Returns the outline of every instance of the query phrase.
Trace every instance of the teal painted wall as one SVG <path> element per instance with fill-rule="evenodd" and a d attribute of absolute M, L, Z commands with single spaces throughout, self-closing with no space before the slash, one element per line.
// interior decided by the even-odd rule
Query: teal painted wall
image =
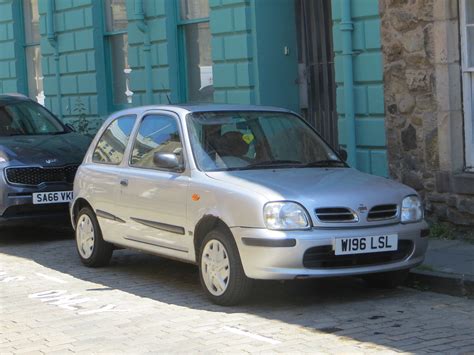
<path fill-rule="evenodd" d="M 25 59 L 23 51 L 24 37 L 22 28 L 23 22 L 18 20 L 21 16 L 20 1 L 8 0 L 0 0 L 0 92 L 10 93 L 19 92 L 28 95 L 26 75 Z"/>
<path fill-rule="evenodd" d="M 175 0 L 155 0 L 153 1 L 144 1 L 144 11 L 146 15 L 146 22 L 150 31 L 151 49 L 153 100 L 153 104 L 168 104 L 168 94 L 172 102 L 180 102 L 178 45 L 177 40 L 178 33 L 177 18 L 177 6 Z M 145 60 L 143 48 L 144 35 L 137 26 L 135 0 L 127 0 L 127 13 L 129 22 L 128 29 L 129 50 L 128 55 L 129 64 L 132 69 L 130 80 L 130 88 L 134 92 L 132 106 L 147 104 L 146 97 L 146 79 Z"/>
<path fill-rule="evenodd" d="M 256 45 L 254 49 L 257 62 L 255 75 L 257 79 L 257 100 L 259 104 L 266 105 L 281 106 L 299 112 L 298 67 L 296 26 L 295 19 L 295 5 L 293 0 L 253 0 L 255 15 L 254 24 L 256 36 Z"/>
<path fill-rule="evenodd" d="M 363 171 L 382 176 L 388 176 L 385 128 L 383 78 L 383 66 L 381 48 L 379 7 L 378 0 L 352 0 L 352 14 L 354 27 L 353 36 L 353 49 L 354 87 L 356 124 L 357 168 Z M 341 49 L 341 33 L 340 28 L 341 0 L 332 0 L 333 24 L 333 37 L 335 57 L 337 92 L 337 102 L 339 141 L 343 146 L 347 139 L 346 123 L 344 117 L 345 110 L 344 105 L 343 72 Z"/>
<path fill-rule="evenodd" d="M 45 106 L 58 114 L 59 106 L 57 95 L 60 89 L 63 121 L 77 124 L 78 117 L 82 115 L 86 119 L 87 125 L 86 129 L 93 131 L 102 123 L 101 117 L 107 114 L 106 100 L 101 99 L 105 94 L 105 87 L 100 85 L 104 80 L 103 62 L 104 58 L 102 43 L 102 23 L 93 21 L 101 18 L 93 14 L 100 10 L 99 3 L 91 0 L 63 0 L 55 2 L 54 20 L 59 56 L 60 88 L 58 88 L 56 80 L 56 71 L 55 50 L 47 39 L 46 8 L 47 1 L 39 1 L 40 25 L 42 61 L 42 69 L 44 78 Z"/>
<path fill-rule="evenodd" d="M 283 106 L 299 112 L 299 96 L 297 82 L 297 49 L 294 0 L 209 0 L 210 12 L 209 20 L 212 40 L 214 99 L 217 103 L 259 104 Z M 111 104 L 111 80 L 108 70 L 110 57 L 104 34 L 104 14 L 102 1 L 88 0 L 55 0 L 56 7 L 54 17 L 59 52 L 61 105 L 64 121 L 77 123 L 80 113 L 85 119 L 89 130 L 93 132 L 106 116 L 118 107 Z M 387 177 L 387 168 L 381 45 L 378 0 L 352 0 L 354 63 L 357 158 L 357 169 Z M 178 0 L 143 0 L 146 23 L 150 31 L 151 75 L 145 70 L 144 35 L 139 29 L 135 0 L 126 0 L 128 22 L 128 61 L 131 68 L 130 88 L 134 93 L 131 106 L 146 104 L 146 84 L 148 76 L 152 78 L 152 103 L 166 104 L 169 96 L 172 102 L 182 102 L 186 88 L 183 68 L 186 58 L 180 44 L 183 30 L 178 19 Z M 27 85 L 21 0 L 0 0 L 0 92 L 19 92 L 27 94 Z M 47 38 L 46 17 L 46 0 L 39 2 L 42 61 L 46 106 L 58 114 L 55 52 Z M 342 145 L 347 139 L 345 119 L 340 22 L 341 0 L 332 0 L 333 18 L 333 30 L 336 70 L 339 139 Z"/>
<path fill-rule="evenodd" d="M 212 38 L 212 51 L 214 83 L 214 100 L 218 103 L 252 104 L 257 103 L 256 96 L 255 65 L 255 61 L 253 45 L 255 33 L 252 27 L 251 15 L 253 10 L 248 0 L 210 0 L 210 23 Z"/>
<path fill-rule="evenodd" d="M 296 28 L 294 14 L 294 0 L 210 0 L 211 13 L 210 22 L 212 37 L 212 56 L 214 64 L 214 96 L 215 102 L 226 103 L 272 105 L 282 106 L 297 111 L 299 99 L 297 81 L 297 69 Z M 285 55 L 285 47 L 289 49 Z"/>

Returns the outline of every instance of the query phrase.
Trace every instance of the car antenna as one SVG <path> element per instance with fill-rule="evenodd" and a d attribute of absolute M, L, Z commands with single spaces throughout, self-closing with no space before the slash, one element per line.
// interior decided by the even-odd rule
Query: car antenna
<path fill-rule="evenodd" d="M 170 97 L 169 93 L 166 93 L 166 97 L 167 97 L 168 104 L 172 105 L 173 104 Z M 166 89 L 163 83 L 161 83 L 161 85 L 163 89 L 163 90 L 167 90 Z"/>

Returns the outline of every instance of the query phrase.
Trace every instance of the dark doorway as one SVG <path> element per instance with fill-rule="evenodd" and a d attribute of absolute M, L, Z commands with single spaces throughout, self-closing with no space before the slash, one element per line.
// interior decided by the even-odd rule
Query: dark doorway
<path fill-rule="evenodd" d="M 333 148 L 338 146 L 336 99 L 336 92 L 332 27 L 331 0 L 296 0 L 296 21 L 298 28 L 298 50 L 300 93 L 300 106 L 304 117 L 324 138 Z"/>

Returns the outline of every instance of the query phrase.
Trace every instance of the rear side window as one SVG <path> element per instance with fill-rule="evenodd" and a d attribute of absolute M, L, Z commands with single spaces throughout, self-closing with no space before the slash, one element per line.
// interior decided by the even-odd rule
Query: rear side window
<path fill-rule="evenodd" d="M 102 163 L 107 164 L 118 165 L 122 162 L 125 150 L 127 145 L 135 122 L 136 116 L 134 115 L 120 117 L 113 121 L 103 133 L 95 148 L 92 160 L 97 163 Z"/>
<path fill-rule="evenodd" d="M 177 120 L 172 117 L 159 115 L 148 115 L 142 121 L 137 136 L 134 143 L 130 165 L 137 167 L 144 168 L 156 168 L 153 162 L 153 157 L 155 153 L 168 153 L 175 154 L 180 159 L 182 159 L 182 146 L 180 138 L 179 129 Z"/>

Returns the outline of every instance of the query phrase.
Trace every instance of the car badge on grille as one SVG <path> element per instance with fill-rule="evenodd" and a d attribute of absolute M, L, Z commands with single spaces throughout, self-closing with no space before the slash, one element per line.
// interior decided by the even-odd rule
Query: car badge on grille
<path fill-rule="evenodd" d="M 44 161 L 48 164 L 51 164 L 57 162 L 57 159 L 47 159 Z"/>
<path fill-rule="evenodd" d="M 360 213 L 366 213 L 368 210 L 369 209 L 365 206 L 361 204 L 360 206 L 359 204 L 358 211 Z"/>

